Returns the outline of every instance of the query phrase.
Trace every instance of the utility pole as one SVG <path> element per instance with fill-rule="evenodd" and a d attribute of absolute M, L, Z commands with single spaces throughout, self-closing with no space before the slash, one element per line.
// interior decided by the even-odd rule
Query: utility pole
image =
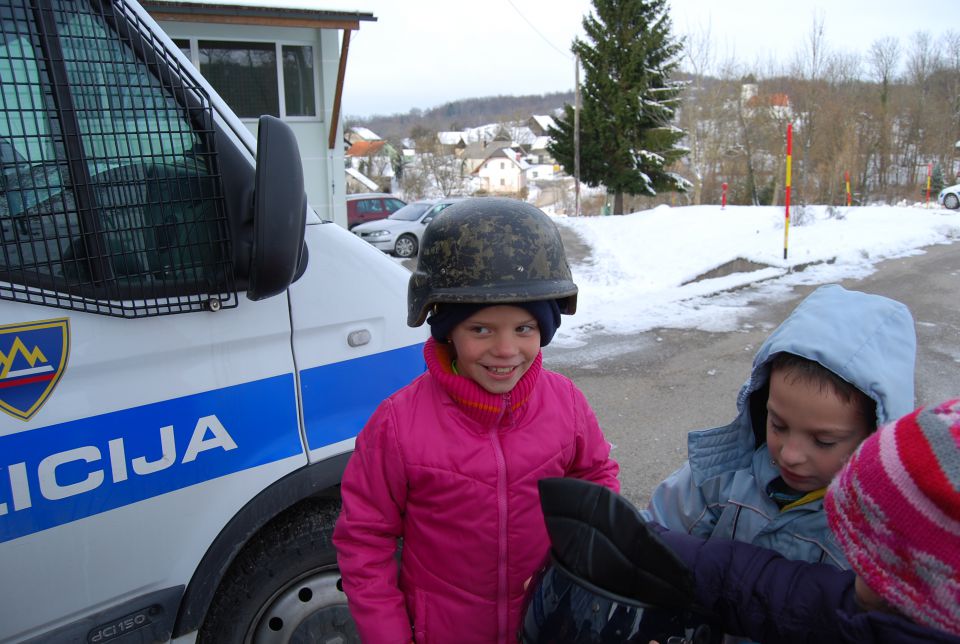
<path fill-rule="evenodd" d="M 575 55 L 575 101 L 574 124 L 573 140 L 574 148 L 574 169 L 575 191 L 575 208 L 574 215 L 579 217 L 581 213 L 580 192 L 580 159 L 579 146 L 580 130 L 579 121 L 581 104 L 580 87 L 580 75 L 579 54 Z"/>

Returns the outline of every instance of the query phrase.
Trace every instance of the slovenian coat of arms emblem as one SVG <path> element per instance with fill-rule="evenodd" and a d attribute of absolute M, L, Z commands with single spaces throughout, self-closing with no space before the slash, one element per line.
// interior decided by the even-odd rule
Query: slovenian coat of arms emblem
<path fill-rule="evenodd" d="M 65 371 L 69 352 L 69 320 L 65 318 L 6 325 L 0 326 L 0 410 L 22 420 L 28 420 L 43 406 Z"/>

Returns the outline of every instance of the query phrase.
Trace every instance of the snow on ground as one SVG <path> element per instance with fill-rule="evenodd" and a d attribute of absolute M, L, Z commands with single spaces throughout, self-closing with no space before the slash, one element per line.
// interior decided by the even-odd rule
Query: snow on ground
<path fill-rule="evenodd" d="M 788 293 L 793 285 L 829 283 L 869 275 L 880 260 L 921 253 L 924 246 L 954 242 L 960 239 L 960 212 L 933 208 L 898 206 L 840 207 L 812 206 L 792 209 L 787 239 L 788 258 L 784 260 L 784 207 L 708 206 L 660 207 L 623 216 L 555 217 L 554 221 L 576 233 L 592 249 L 589 257 L 571 267 L 579 292 L 577 314 L 565 319 L 553 342 L 560 347 L 582 346 L 593 333 L 632 334 L 658 327 L 697 328 L 709 331 L 733 331 L 750 312 L 748 298 Z M 747 260 L 734 267 L 739 272 L 703 279 L 697 278 L 737 260 Z M 760 284 L 748 293 L 737 287 Z"/>

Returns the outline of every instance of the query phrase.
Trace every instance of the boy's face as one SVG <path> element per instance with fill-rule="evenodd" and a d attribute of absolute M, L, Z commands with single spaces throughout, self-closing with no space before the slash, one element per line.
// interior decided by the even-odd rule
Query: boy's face
<path fill-rule="evenodd" d="M 449 337 L 455 348 L 458 371 L 476 382 L 488 392 L 498 394 L 510 392 L 528 369 L 540 351 L 540 334 L 536 319 L 524 308 L 506 305 L 497 305 L 484 308 L 454 327 Z"/>
<path fill-rule="evenodd" d="M 790 370 L 776 369 L 771 374 L 767 411 L 766 435 L 768 451 L 787 485 L 799 492 L 810 492 L 827 486 L 856 448 L 869 434 L 871 427 L 863 416 L 856 401 L 844 402 L 829 385 L 807 379 L 792 377 Z"/>

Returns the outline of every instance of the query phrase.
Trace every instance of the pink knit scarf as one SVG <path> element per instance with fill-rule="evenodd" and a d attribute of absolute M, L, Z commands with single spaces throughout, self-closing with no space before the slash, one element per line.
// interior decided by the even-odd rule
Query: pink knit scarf
<path fill-rule="evenodd" d="M 431 336 L 424 345 L 424 355 L 428 371 L 466 414 L 484 425 L 493 425 L 514 414 L 527 402 L 535 386 L 542 369 L 542 352 L 538 354 L 533 362 L 514 388 L 506 394 L 495 394 L 488 392 L 472 379 L 454 373 L 452 365 L 453 356 L 450 346 L 436 342 Z"/>

